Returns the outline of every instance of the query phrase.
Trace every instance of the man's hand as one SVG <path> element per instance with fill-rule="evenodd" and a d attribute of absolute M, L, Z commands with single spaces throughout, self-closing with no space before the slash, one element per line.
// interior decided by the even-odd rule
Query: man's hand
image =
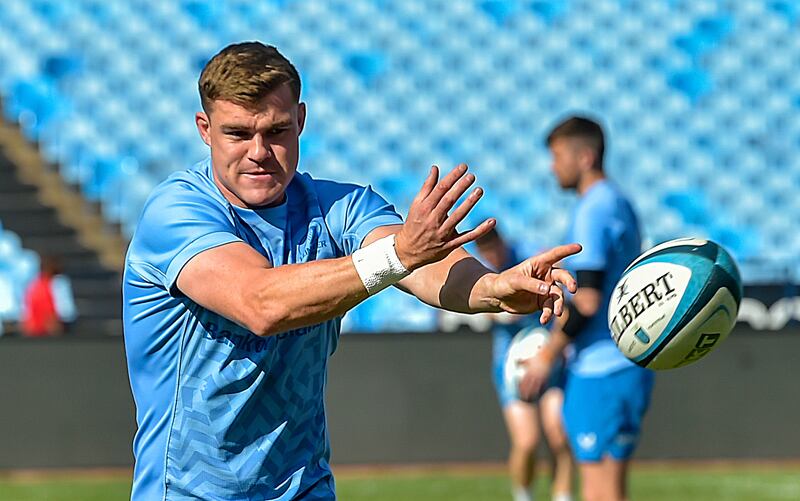
<path fill-rule="evenodd" d="M 535 357 L 520 361 L 519 365 L 522 365 L 525 369 L 525 373 L 519 384 L 519 392 L 522 397 L 529 399 L 540 395 L 546 384 L 557 360 L 563 360 L 563 351 L 572 340 L 561 329 L 560 324 L 563 324 L 564 317 L 560 317 L 555 323 L 548 340 Z"/>
<path fill-rule="evenodd" d="M 503 311 L 516 314 L 524 314 L 542 310 L 540 321 L 545 324 L 555 315 L 560 316 L 563 310 L 563 285 L 571 292 L 577 291 L 577 282 L 567 271 L 553 266 L 558 262 L 567 257 L 581 251 L 582 247 L 578 244 L 569 244 L 556 247 L 522 262 L 514 267 L 499 274 L 486 275 L 480 284 L 482 291 L 476 296 L 482 301 L 486 302 L 497 311 Z"/>
<path fill-rule="evenodd" d="M 472 230 L 462 233 L 456 232 L 456 227 L 469 213 L 484 193 L 481 188 L 475 188 L 460 205 L 450 212 L 460 198 L 475 181 L 475 176 L 467 171 L 466 164 L 460 164 L 439 181 L 439 167 L 433 166 L 420 191 L 412 202 L 406 221 L 396 235 L 395 248 L 399 259 L 407 269 L 412 271 L 422 266 L 442 260 L 454 250 L 467 243 L 476 239 L 490 231 L 496 225 L 496 220 L 492 218 L 486 220 Z"/>
<path fill-rule="evenodd" d="M 550 376 L 554 364 L 552 360 L 542 352 L 535 356 L 519 362 L 525 369 L 525 373 L 519 383 L 519 393 L 521 398 L 526 401 L 530 401 L 539 395 L 547 382 Z"/>

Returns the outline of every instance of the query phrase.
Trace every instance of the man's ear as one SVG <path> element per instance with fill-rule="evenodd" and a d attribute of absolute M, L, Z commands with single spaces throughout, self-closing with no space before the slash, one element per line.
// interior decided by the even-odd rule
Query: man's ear
<path fill-rule="evenodd" d="M 586 147 L 581 147 L 578 152 L 578 159 L 581 171 L 586 171 L 590 170 L 594 167 L 597 156 L 596 152 L 588 146 Z"/>
<path fill-rule="evenodd" d="M 204 112 L 197 112 L 195 118 L 196 126 L 200 135 L 202 139 L 206 145 L 210 146 L 211 139 L 210 134 L 210 121 L 208 115 Z"/>
<path fill-rule="evenodd" d="M 303 101 L 298 104 L 298 136 L 303 131 L 306 118 L 306 105 Z"/>

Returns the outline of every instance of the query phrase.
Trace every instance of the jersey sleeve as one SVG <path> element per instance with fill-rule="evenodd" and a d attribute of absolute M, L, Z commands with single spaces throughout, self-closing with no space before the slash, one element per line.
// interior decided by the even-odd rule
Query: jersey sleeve
<path fill-rule="evenodd" d="M 572 237 L 574 241 L 582 245 L 583 249 L 580 253 L 569 257 L 566 262 L 566 266 L 574 272 L 581 271 L 604 271 L 608 263 L 608 253 L 610 248 L 609 235 L 609 218 L 608 213 L 596 204 L 584 204 L 576 213 L 574 217 Z"/>
<path fill-rule="evenodd" d="M 176 283 L 179 274 L 187 262 L 199 253 L 224 244 L 241 241 L 224 206 L 200 192 L 174 184 L 166 188 L 159 189 L 146 204 L 129 252 L 129 264 L 141 277 L 163 287 L 173 296 L 177 293 Z"/>
<path fill-rule="evenodd" d="M 345 255 L 349 255 L 360 248 L 365 237 L 376 228 L 389 225 L 402 224 L 404 219 L 396 212 L 395 208 L 369 186 L 362 186 L 321 181 L 318 186 L 323 205 L 327 205 L 326 221 L 335 239 Z"/>

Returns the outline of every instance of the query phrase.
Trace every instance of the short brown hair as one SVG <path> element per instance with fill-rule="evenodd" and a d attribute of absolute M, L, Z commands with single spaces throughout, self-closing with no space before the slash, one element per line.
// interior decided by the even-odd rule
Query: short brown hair
<path fill-rule="evenodd" d="M 257 42 L 245 42 L 227 46 L 209 60 L 201 73 L 198 84 L 202 107 L 208 113 L 214 100 L 226 100 L 245 107 L 252 107 L 258 104 L 264 97 L 284 84 L 289 84 L 294 98 L 299 101 L 301 88 L 300 77 L 294 66 L 275 47 Z"/>
<path fill-rule="evenodd" d="M 579 116 L 572 116 L 562 121 L 551 130 L 547 137 L 546 142 L 547 146 L 551 146 L 556 139 L 563 138 L 573 138 L 583 140 L 595 152 L 596 156 L 594 168 L 602 170 L 605 145 L 603 130 L 599 123 L 588 118 Z"/>

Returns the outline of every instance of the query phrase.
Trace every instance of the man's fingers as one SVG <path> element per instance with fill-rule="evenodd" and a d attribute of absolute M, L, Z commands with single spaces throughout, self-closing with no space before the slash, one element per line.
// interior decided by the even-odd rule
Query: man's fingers
<path fill-rule="evenodd" d="M 535 257 L 536 262 L 549 267 L 567 257 L 579 253 L 582 249 L 582 245 L 575 243 L 555 247 Z"/>
<path fill-rule="evenodd" d="M 434 211 L 439 214 L 440 220 L 444 220 L 450 210 L 475 181 L 475 175 L 471 173 L 467 173 L 459 179 L 457 181 L 440 200 Z"/>
<path fill-rule="evenodd" d="M 577 281 L 568 271 L 561 269 L 556 268 L 551 270 L 551 277 L 554 282 L 562 284 L 572 293 L 575 293 L 577 290 Z"/>
<path fill-rule="evenodd" d="M 540 322 L 544 324 L 548 323 L 554 315 L 560 316 L 563 311 L 563 291 L 556 284 L 550 284 L 548 292 L 548 296 L 542 304 L 542 312 L 540 316 Z"/>
<path fill-rule="evenodd" d="M 540 316 L 540 321 L 543 325 L 549 322 L 553 315 L 554 301 L 552 297 L 548 297 L 543 304 L 542 308 L 542 312 Z"/>
<path fill-rule="evenodd" d="M 547 282 L 531 277 L 520 274 L 515 274 L 509 277 L 509 283 L 514 290 L 519 291 L 524 291 L 538 295 L 548 295 L 551 289 L 551 284 Z"/>
<path fill-rule="evenodd" d="M 489 218 L 473 229 L 467 232 L 460 234 L 448 243 L 447 248 L 449 249 L 455 249 L 477 239 L 486 234 L 496 225 L 496 219 L 492 218 Z"/>
<path fill-rule="evenodd" d="M 459 164 L 441 179 L 435 186 L 426 198 L 431 203 L 431 207 L 436 207 L 442 199 L 458 181 L 460 179 L 466 174 L 467 170 L 466 164 Z"/>
<path fill-rule="evenodd" d="M 419 192 L 415 198 L 414 202 L 419 202 L 423 200 L 430 195 L 437 183 L 439 175 L 439 170 L 437 166 L 433 165 L 421 188 Z"/>
<path fill-rule="evenodd" d="M 556 285 L 552 285 L 550 292 L 550 298 L 553 302 L 553 314 L 557 316 L 561 316 L 563 312 L 564 305 L 564 301 L 563 292 L 560 287 Z"/>
<path fill-rule="evenodd" d="M 481 198 L 484 192 L 481 188 L 475 188 L 470 194 L 465 201 L 460 204 L 449 216 L 442 225 L 442 230 L 447 233 L 454 231 L 457 226 L 468 214 L 474 207 Z"/>

